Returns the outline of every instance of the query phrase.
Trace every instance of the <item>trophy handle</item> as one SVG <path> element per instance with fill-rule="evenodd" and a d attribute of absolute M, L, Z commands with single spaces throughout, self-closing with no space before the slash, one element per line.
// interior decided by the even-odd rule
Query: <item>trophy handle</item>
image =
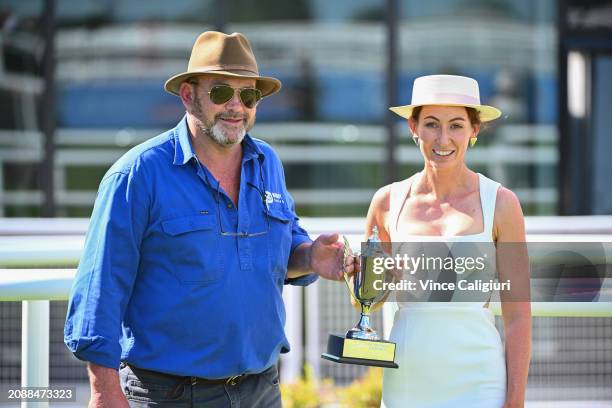
<path fill-rule="evenodd" d="M 348 240 L 344 234 L 342 236 L 344 243 L 343 269 L 343 277 L 348 290 L 353 300 L 354 300 L 358 303 L 360 303 L 356 297 L 351 286 L 350 278 L 347 273 L 346 268 L 346 263 L 347 259 L 351 256 L 360 256 L 354 254 L 351 249 L 350 244 Z"/>
<path fill-rule="evenodd" d="M 362 315 L 364 312 L 364 306 L 362 302 L 355 296 L 349 276 L 346 271 L 346 260 L 351 256 L 361 257 L 361 252 L 353 253 L 350 247 L 350 244 L 346 236 L 342 235 L 344 243 L 343 270 L 343 277 L 348 290 L 351 296 L 354 301 L 361 305 Z M 385 289 L 383 294 L 380 299 L 376 302 L 368 302 L 365 312 L 366 315 L 369 315 L 370 309 L 376 305 L 386 300 L 390 292 L 390 289 Z"/>

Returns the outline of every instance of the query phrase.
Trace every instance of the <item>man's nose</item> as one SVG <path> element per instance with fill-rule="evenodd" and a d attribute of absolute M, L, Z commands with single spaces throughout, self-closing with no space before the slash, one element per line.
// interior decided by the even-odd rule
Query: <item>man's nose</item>
<path fill-rule="evenodd" d="M 242 103 L 240 99 L 240 91 L 235 89 L 234 94 L 230 100 L 225 104 L 227 108 L 238 109 L 238 108 L 242 109 L 243 107 Z"/>

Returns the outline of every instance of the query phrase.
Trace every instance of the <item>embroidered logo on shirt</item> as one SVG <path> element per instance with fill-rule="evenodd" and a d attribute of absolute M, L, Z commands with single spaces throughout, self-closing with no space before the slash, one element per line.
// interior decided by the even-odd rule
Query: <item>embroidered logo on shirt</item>
<path fill-rule="evenodd" d="M 272 192 L 266 190 L 265 193 L 265 201 L 267 206 L 268 206 L 273 203 L 277 203 L 284 204 L 284 200 L 281 194 Z"/>

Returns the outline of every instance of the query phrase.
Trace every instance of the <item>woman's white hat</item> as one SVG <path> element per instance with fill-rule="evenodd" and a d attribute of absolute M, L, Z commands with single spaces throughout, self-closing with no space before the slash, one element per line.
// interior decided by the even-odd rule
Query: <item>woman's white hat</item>
<path fill-rule="evenodd" d="M 479 87 L 477 81 L 472 78 L 462 76 L 448 75 L 431 75 L 419 77 L 414 81 L 412 96 L 412 100 L 410 105 L 391 107 L 389 109 L 400 116 L 409 119 L 414 108 L 418 106 L 430 105 L 453 106 L 461 106 L 474 108 L 479 112 L 481 121 L 486 122 L 496 119 L 501 116 L 501 111 L 494 107 L 480 104 Z"/>

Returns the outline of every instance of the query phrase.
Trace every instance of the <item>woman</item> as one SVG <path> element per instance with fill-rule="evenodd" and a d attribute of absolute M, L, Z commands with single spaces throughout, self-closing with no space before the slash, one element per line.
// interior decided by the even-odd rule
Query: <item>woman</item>
<path fill-rule="evenodd" d="M 488 258 L 488 272 L 496 273 L 501 283 L 510 279 L 514 289 L 514 299 L 509 291 L 500 291 L 505 335 L 505 351 L 496 328 L 487 297 L 475 302 L 399 302 L 390 339 L 397 344 L 396 359 L 400 369 L 385 369 L 383 385 L 383 407 L 481 407 L 523 407 L 531 347 L 531 316 L 528 289 L 528 260 L 524 245 L 525 239 L 524 220 L 519 201 L 514 193 L 495 182 L 469 169 L 464 160 L 466 152 L 476 141 L 482 123 L 499 118 L 501 112 L 493 107 L 481 105 L 477 81 L 467 77 L 444 75 L 418 77 L 414 84 L 411 105 L 389 108 L 407 120 L 414 139 L 424 158 L 424 167 L 422 171 L 403 181 L 382 187 L 373 197 L 367 217 L 366 230 L 368 236 L 376 225 L 381 240 L 395 243 L 437 241 L 448 243 L 464 242 L 485 244 L 493 248 L 493 256 Z M 401 294 L 396 292 L 397 300 L 401 300 Z"/>

